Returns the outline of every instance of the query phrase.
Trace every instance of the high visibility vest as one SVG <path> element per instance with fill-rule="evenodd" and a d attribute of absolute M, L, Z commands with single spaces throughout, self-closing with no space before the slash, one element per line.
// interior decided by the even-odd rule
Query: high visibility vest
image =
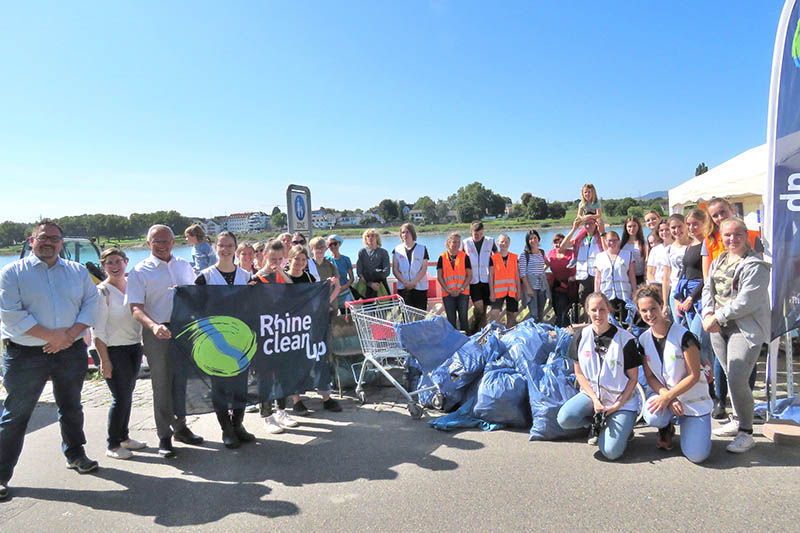
<path fill-rule="evenodd" d="M 442 273 L 446 289 L 450 290 L 461 289 L 466 279 L 466 252 L 459 251 L 456 257 L 454 266 L 451 265 L 449 252 L 445 252 L 441 255 L 442 263 Z M 469 284 L 462 294 L 469 295 Z"/>
<path fill-rule="evenodd" d="M 462 240 L 462 250 L 469 255 L 471 263 L 473 276 L 470 284 L 484 283 L 488 283 L 489 269 L 488 263 L 491 256 L 494 243 L 493 239 L 489 237 L 485 237 L 479 254 L 472 238 Z"/>
<path fill-rule="evenodd" d="M 610 300 L 619 299 L 627 302 L 632 300 L 632 289 L 628 273 L 629 267 L 631 260 L 631 254 L 629 250 L 620 250 L 616 258 L 612 261 L 607 251 L 599 253 L 595 259 L 594 263 L 596 270 L 600 272 L 601 276 L 601 292 L 607 296 Z"/>
<path fill-rule="evenodd" d="M 619 327 L 604 357 L 600 358 L 595 350 L 594 334 L 591 326 L 587 326 L 582 329 L 578 347 L 578 360 L 581 370 L 588 381 L 595 394 L 604 406 L 612 405 L 622 393 L 629 382 L 629 378 L 624 368 L 624 355 L 623 348 L 626 343 L 634 339 L 633 335 Z M 631 397 L 620 409 L 622 410 L 638 412 L 640 408 L 639 395 L 634 392 Z"/>
<path fill-rule="evenodd" d="M 426 249 L 424 245 L 417 243 L 412 252 L 412 259 L 410 263 L 408 260 L 405 244 L 402 243 L 394 249 L 394 253 L 397 260 L 399 269 L 404 278 L 410 280 L 417 276 L 420 270 L 427 270 L 427 263 L 424 258 Z M 427 291 L 428 287 L 428 279 L 426 274 L 414 287 L 407 287 L 398 281 L 398 289 L 412 288 Z"/>
<path fill-rule="evenodd" d="M 225 279 L 221 274 L 216 267 L 213 265 L 205 269 L 201 270 L 200 274 L 204 276 L 208 285 L 228 285 Z M 234 281 L 234 285 L 245 285 L 251 278 L 251 274 L 238 267 L 237 266 Z"/>
<path fill-rule="evenodd" d="M 653 373 L 667 388 L 671 389 L 687 376 L 688 371 L 681 344 L 687 329 L 673 322 L 666 337 L 663 352 L 663 363 L 659 356 L 653 338 L 652 329 L 648 329 L 640 336 L 639 342 L 645 352 L 645 362 Z M 699 380 L 689 390 L 678 396 L 686 414 L 690 416 L 702 416 L 711 412 L 713 402 L 710 397 L 705 373 L 701 371 Z"/>
<path fill-rule="evenodd" d="M 499 251 L 491 256 L 493 264 L 494 274 L 494 295 L 497 300 L 507 295 L 516 299 L 516 283 L 519 277 L 518 264 L 518 257 L 516 254 L 509 252 L 505 263 Z"/>
<path fill-rule="evenodd" d="M 723 245 L 720 231 L 718 230 L 710 237 L 706 237 L 705 241 L 707 250 L 708 250 L 711 261 L 717 258 L 725 249 L 724 245 Z M 751 250 L 755 248 L 755 241 L 760 236 L 758 231 L 748 230 L 748 239 Z"/>
<path fill-rule="evenodd" d="M 591 238 L 588 235 L 584 237 L 578 250 L 576 260 L 576 280 L 585 280 L 594 276 L 594 262 L 597 255 L 603 251 L 600 244 L 600 235 L 598 231 Z"/>

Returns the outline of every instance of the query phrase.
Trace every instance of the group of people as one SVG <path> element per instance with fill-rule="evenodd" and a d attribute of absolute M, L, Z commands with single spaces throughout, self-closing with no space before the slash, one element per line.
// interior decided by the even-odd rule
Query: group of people
<path fill-rule="evenodd" d="M 451 232 L 435 265 L 446 315 L 452 326 L 468 332 L 467 312 L 471 300 L 475 314 L 475 330 L 505 309 L 507 327 L 515 324 L 521 299 L 535 321 L 544 321 L 547 300 L 552 303 L 555 325 L 570 325 L 569 306 L 579 302 L 590 325 L 577 332 L 570 347 L 580 392 L 561 408 L 558 419 L 563 428 L 589 427 L 603 455 L 616 460 L 623 452 L 641 407 L 635 391 L 640 366 L 653 393 L 646 401 L 645 421 L 659 429 L 658 446 L 670 450 L 676 424 L 681 426 L 681 450 L 692 462 L 703 462 L 710 452 L 710 417 L 724 417 L 726 391 L 730 389 L 735 416 L 713 433 L 735 438 L 727 450 L 740 453 L 753 447 L 753 382 L 756 360 L 769 334 L 769 265 L 760 258 L 760 240 L 734 215 L 732 206 L 723 199 L 713 199 L 705 209 L 663 219 L 655 210 L 644 214 L 644 224 L 651 232 L 645 240 L 643 224 L 634 216 L 626 218 L 623 235 L 604 229 L 602 208 L 592 185 L 583 188 L 578 217 L 567 235 L 555 234 L 550 252 L 543 252 L 538 231 L 529 230 L 521 254 L 510 253 L 510 236 L 487 237 L 480 221 L 472 222 L 469 238 Z M 108 420 L 107 456 L 124 460 L 146 445 L 130 437 L 128 429 L 134 386 L 145 353 L 150 367 L 159 455 L 174 457 L 173 439 L 193 446 L 204 442 L 185 425 L 185 382 L 173 367 L 170 321 L 174 288 L 181 285 L 229 285 L 329 281 L 331 312 L 343 311 L 345 301 L 389 294 L 388 275 L 395 274 L 397 290 L 409 305 L 427 310 L 429 253 L 411 223 L 401 226 L 399 243 L 390 254 L 382 246 L 378 230 L 365 230 L 354 273 L 351 260 L 340 252 L 341 236 L 316 237 L 307 244 L 304 234 L 284 234 L 266 243 L 237 243 L 236 235 L 222 231 L 211 248 L 200 226 L 187 227 L 185 235 L 192 246 L 192 264 L 172 254 L 175 238 L 170 227 L 155 224 L 146 235 L 151 254 L 126 274 L 129 259 L 117 247 L 103 251 L 100 261 L 107 278 L 95 287 L 83 265 L 59 258 L 64 241 L 59 225 L 47 220 L 36 225 L 30 238 L 32 253 L 0 270 L 0 316 L 4 346 L 3 375 L 7 395 L 0 418 L 0 500 L 8 496 L 8 484 L 20 454 L 27 425 L 47 379 L 52 379 L 67 466 L 85 474 L 99 465 L 85 455 L 81 390 L 87 367 L 85 332 L 88 327 L 112 396 Z M 244 407 L 232 400 L 233 390 L 213 396 L 225 447 L 234 448 L 255 439 L 244 427 Z M 286 412 L 288 399 L 297 417 L 310 412 L 296 395 L 258 406 L 268 431 L 276 434 L 299 423 Z M 632 309 L 648 328 L 637 339 L 622 326 Z M 319 390 L 326 411 L 342 410 L 324 383 Z M 712 374 L 702 370 L 714 360 L 714 388 L 707 387 Z"/>

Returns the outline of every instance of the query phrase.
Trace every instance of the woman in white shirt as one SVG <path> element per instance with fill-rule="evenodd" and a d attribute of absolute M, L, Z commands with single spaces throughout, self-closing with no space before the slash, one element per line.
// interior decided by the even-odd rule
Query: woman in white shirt
<path fill-rule="evenodd" d="M 142 359 L 142 325 L 132 317 L 130 309 L 124 302 L 127 282 L 125 276 L 128 260 L 124 252 L 117 248 L 110 248 L 103 251 L 100 257 L 100 263 L 108 278 L 96 286 L 100 294 L 98 316 L 96 324 L 92 331 L 95 346 L 100 358 L 100 370 L 113 396 L 108 418 L 107 456 L 118 459 L 129 459 L 132 455 L 131 451 L 145 448 L 145 444 L 130 438 L 128 427 L 131 411 L 133 394 Z"/>
<path fill-rule="evenodd" d="M 672 214 L 668 220 L 670 231 L 673 241 L 666 249 L 665 261 L 663 261 L 664 271 L 662 285 L 662 295 L 664 302 L 663 314 L 670 314 L 673 323 L 679 323 L 681 317 L 678 316 L 674 306 L 675 290 L 683 271 L 683 257 L 691 241 L 683 215 L 679 214 Z"/>

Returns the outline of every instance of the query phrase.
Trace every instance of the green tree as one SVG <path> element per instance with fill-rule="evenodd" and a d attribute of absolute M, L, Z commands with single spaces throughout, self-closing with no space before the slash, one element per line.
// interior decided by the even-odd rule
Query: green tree
<path fill-rule="evenodd" d="M 398 219 L 399 217 L 398 208 L 396 203 L 390 199 L 383 199 L 379 204 L 376 209 L 377 213 L 387 222 Z"/>
<path fill-rule="evenodd" d="M 279 211 L 279 212 L 273 214 L 271 219 L 271 223 L 274 228 L 278 230 L 282 230 L 286 226 L 287 222 L 287 215 Z"/>
<path fill-rule="evenodd" d="M 560 202 L 554 202 L 548 205 L 548 212 L 549 218 L 558 219 L 563 218 L 566 214 L 567 211 L 565 206 Z"/>
<path fill-rule="evenodd" d="M 527 209 L 528 204 L 533 196 L 530 192 L 526 192 L 521 195 L 520 201 L 523 208 Z"/>
<path fill-rule="evenodd" d="M 280 207 L 276 205 L 273 209 L 271 213 L 271 216 L 275 216 L 276 214 L 281 213 L 281 211 Z"/>
<path fill-rule="evenodd" d="M 633 206 L 628 208 L 627 213 L 626 211 L 627 216 L 634 216 L 638 217 L 640 221 L 642 220 L 643 216 L 643 211 L 642 207 L 638 206 Z"/>
<path fill-rule="evenodd" d="M 704 162 L 702 162 L 696 167 L 695 176 L 698 176 L 708 171 L 708 168 Z"/>
<path fill-rule="evenodd" d="M 638 202 L 634 199 L 630 197 L 625 197 L 617 201 L 616 215 L 623 216 L 627 215 L 628 211 L 631 207 L 638 206 Z"/>
<path fill-rule="evenodd" d="M 422 210 L 426 222 L 433 223 L 437 221 L 436 209 L 436 205 L 434 201 L 428 196 L 423 196 L 416 201 L 413 206 L 414 209 Z"/>
<path fill-rule="evenodd" d="M 29 225 L 27 224 L 9 221 L 0 222 L 0 245 L 7 246 L 19 243 L 29 236 Z"/>
<path fill-rule="evenodd" d="M 508 215 L 509 218 L 514 219 L 522 218 L 525 214 L 525 209 L 522 203 L 513 203 Z"/>
<path fill-rule="evenodd" d="M 528 203 L 526 213 L 528 219 L 535 220 L 540 220 L 548 218 L 549 210 L 547 201 L 543 198 L 532 196 Z"/>
<path fill-rule="evenodd" d="M 446 202 L 442 200 L 437 200 L 435 208 L 435 218 L 437 222 L 442 222 L 442 223 L 447 221 L 447 216 L 450 209 Z"/>

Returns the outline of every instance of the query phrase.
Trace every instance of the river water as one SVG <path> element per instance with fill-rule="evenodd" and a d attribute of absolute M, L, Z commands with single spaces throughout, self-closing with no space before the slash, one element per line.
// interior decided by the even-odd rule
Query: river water
<path fill-rule="evenodd" d="M 446 235 L 440 234 L 432 234 L 428 235 L 420 234 L 417 242 L 426 246 L 429 252 L 430 258 L 434 262 L 445 250 L 445 243 Z M 360 237 L 343 238 L 341 253 L 351 258 L 354 264 L 357 258 L 358 251 L 364 246 Z M 537 229 L 541 237 L 541 247 L 548 252 L 552 247 L 552 238 L 558 232 L 565 234 L 569 231 L 565 229 Z M 138 248 L 125 250 L 129 260 L 128 270 L 149 255 L 149 248 Z M 526 231 L 505 232 L 511 239 L 511 252 L 520 253 L 524 250 L 524 240 Z M 382 235 L 382 247 L 390 251 L 401 242 L 399 235 Z M 191 246 L 180 246 L 173 249 L 173 254 L 184 259 L 191 260 Z M 19 256 L 0 256 L 0 267 L 15 260 Z M 498 233 L 491 233 L 487 232 L 486 235 L 496 238 Z M 461 234 L 464 239 L 470 233 L 466 230 Z M 616 230 L 620 232 L 620 228 L 607 228 Z"/>

